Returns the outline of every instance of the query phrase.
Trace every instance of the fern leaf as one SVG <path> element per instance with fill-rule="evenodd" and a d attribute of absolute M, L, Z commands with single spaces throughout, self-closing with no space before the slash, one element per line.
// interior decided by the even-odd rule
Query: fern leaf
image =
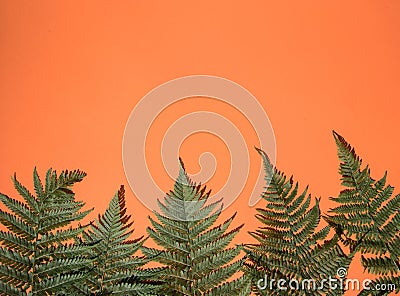
<path fill-rule="evenodd" d="M 362 168 L 362 160 L 342 136 L 334 132 L 340 163 L 339 172 L 345 189 L 340 192 L 339 196 L 331 199 L 343 205 L 332 209 L 326 220 L 336 228 L 336 232 L 340 233 L 343 242 L 350 247 L 350 253 L 359 252 L 363 254 L 361 262 L 365 269 L 372 274 L 381 275 L 376 282 L 389 284 L 386 280 L 388 275 L 400 276 L 400 252 L 398 247 L 400 242 L 400 194 L 393 196 L 394 188 L 386 183 L 387 172 L 380 180 L 376 181 L 371 177 L 369 166 Z"/>
<path fill-rule="evenodd" d="M 7 208 L 8 212 L 0 210 L 0 222 L 7 228 L 8 232 L 0 231 L 0 295 L 52 295 L 60 290 L 67 289 L 69 284 L 83 278 L 87 275 L 78 271 L 86 267 L 92 260 L 82 255 L 87 253 L 88 246 L 84 247 L 65 243 L 71 239 L 76 240 L 82 233 L 85 227 L 72 228 L 65 230 L 59 229 L 85 217 L 89 211 L 78 213 L 85 203 L 75 201 L 75 197 L 71 187 L 74 183 L 81 181 L 85 174 L 77 170 L 72 173 L 62 172 L 59 177 L 53 170 L 48 170 L 46 177 L 46 184 L 43 185 L 35 167 L 33 174 L 33 180 L 35 192 L 35 196 L 18 181 L 15 174 L 13 180 L 15 189 L 22 197 L 24 201 L 19 201 L 0 193 L 0 202 Z"/>
<path fill-rule="evenodd" d="M 224 291 L 229 291 L 231 295 L 246 295 L 245 291 L 249 290 L 242 277 L 235 281 L 229 281 L 230 277 L 239 273 L 242 262 L 236 259 L 240 252 L 238 247 L 227 247 L 242 226 L 236 228 L 230 231 L 228 229 L 235 216 L 231 217 L 220 225 L 213 227 L 221 212 L 221 200 L 208 204 L 210 192 L 203 186 L 197 185 L 190 180 L 185 171 L 182 161 L 180 161 L 180 171 L 174 186 L 174 190 L 167 194 L 165 198 L 159 202 L 161 213 L 155 212 L 157 220 L 149 218 L 152 226 L 147 229 L 150 238 L 159 245 L 160 249 L 143 247 L 142 251 L 146 257 L 161 264 L 166 268 L 161 275 L 161 279 L 164 283 L 161 289 L 162 295 L 186 295 L 190 296 L 205 295 L 225 295 Z"/>
<path fill-rule="evenodd" d="M 93 294 L 100 295 L 116 294 L 117 295 L 142 295 L 151 294 L 151 291 L 157 289 L 157 283 L 154 279 L 160 271 L 156 269 L 144 271 L 140 269 L 147 261 L 143 258 L 136 255 L 136 253 L 142 245 L 144 241 L 143 236 L 134 240 L 127 240 L 133 231 L 130 228 L 133 223 L 130 216 L 126 214 L 127 211 L 125 203 L 125 191 L 122 185 L 120 190 L 115 194 L 104 214 L 99 216 L 95 224 L 92 224 L 88 230 L 84 234 L 84 243 L 97 242 L 90 251 L 90 257 L 95 258 L 89 271 L 90 275 L 85 282 L 88 291 Z M 80 287 L 81 291 L 86 289 Z"/>
<path fill-rule="evenodd" d="M 342 267 L 347 268 L 350 262 L 350 258 L 346 257 L 338 243 L 338 239 L 335 235 L 332 239 L 327 239 L 329 232 L 329 227 L 325 227 L 318 231 L 321 215 L 319 207 L 319 200 L 315 198 L 315 204 L 311 205 L 311 197 L 307 192 L 307 188 L 299 194 L 299 185 L 279 171 L 273 167 L 267 155 L 262 150 L 256 149 L 262 157 L 266 174 L 265 178 L 268 186 L 262 196 L 266 203 L 265 208 L 259 208 L 257 218 L 262 224 L 258 229 L 250 233 L 259 243 L 245 246 L 246 260 L 244 268 L 246 276 L 252 280 L 252 291 L 258 295 L 278 295 L 283 292 L 275 286 L 262 289 L 257 284 L 265 278 L 288 281 L 295 280 L 300 283 L 304 280 L 312 279 L 319 285 L 327 278 L 335 276 L 338 268 Z M 285 294 L 303 295 L 327 293 L 334 293 L 326 288 L 320 291 L 286 290 Z M 341 295 L 344 291 L 333 292 L 337 295 Z"/>

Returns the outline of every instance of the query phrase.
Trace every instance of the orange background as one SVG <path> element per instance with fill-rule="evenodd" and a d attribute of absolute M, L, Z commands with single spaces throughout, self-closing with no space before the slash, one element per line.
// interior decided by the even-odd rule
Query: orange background
<path fill-rule="evenodd" d="M 127 184 L 122 163 L 121 148 L 125 124 L 136 103 L 151 89 L 169 80 L 187 75 L 204 74 L 225 77 L 247 88 L 263 105 L 273 125 L 277 143 L 277 166 L 288 174 L 294 174 L 304 187 L 308 183 L 314 196 L 322 196 L 322 207 L 325 212 L 331 206 L 326 197 L 337 195 L 340 189 L 335 146 L 331 133 L 332 128 L 340 133 L 354 146 L 365 161 L 371 164 L 373 176 L 380 177 L 385 170 L 389 170 L 389 182 L 396 187 L 400 173 L 400 161 L 398 131 L 400 120 L 399 112 L 400 30 L 400 1 L 390 1 L 203 1 L 199 4 L 190 4 L 186 1 L 117 1 L 113 2 L 89 1 L 0 1 L 0 191 L 15 197 L 10 177 L 16 171 L 22 183 L 30 185 L 33 167 L 37 166 L 42 175 L 49 166 L 59 170 L 80 168 L 88 173 L 87 179 L 76 187 L 77 197 L 96 209 L 90 218 L 103 211 L 120 184 Z M 199 135 L 183 144 L 181 152 L 189 172 L 197 172 L 197 156 L 205 150 L 214 150 L 219 162 L 223 163 L 228 151 L 215 139 L 205 142 L 207 135 Z M 246 226 L 236 239 L 236 243 L 252 241 L 246 231 L 254 229 L 259 225 L 254 217 L 254 209 L 247 206 L 250 183 L 236 202 L 224 212 L 224 218 L 238 210 L 236 225 L 245 222 Z M 136 219 L 136 235 L 144 234 L 149 212 L 133 195 L 127 186 L 127 207 Z M 210 185 L 214 190 L 221 186 L 227 174 L 222 163 Z M 165 191 L 173 186 L 172 180 L 153 172 Z M 165 123 L 183 113 L 186 107 L 177 105 L 177 112 L 165 112 Z M 353 263 L 349 274 L 354 277 L 362 271 L 359 265 Z M 252 160 L 259 168 L 259 159 L 255 151 L 250 150 Z M 151 154 L 149 161 L 157 165 L 159 156 Z M 246 139 L 250 148 L 255 144 L 253 135 Z M 249 180 L 258 172 L 254 168 Z M 217 106 L 216 111 L 227 112 Z"/>

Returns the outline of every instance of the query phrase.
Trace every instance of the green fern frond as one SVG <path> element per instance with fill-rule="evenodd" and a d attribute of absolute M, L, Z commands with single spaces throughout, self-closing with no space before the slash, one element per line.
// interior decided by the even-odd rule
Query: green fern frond
<path fill-rule="evenodd" d="M 307 192 L 307 188 L 299 193 L 299 185 L 279 171 L 273 167 L 267 155 L 262 150 L 257 149 L 263 160 L 266 175 L 265 179 L 268 185 L 262 197 L 266 202 L 265 208 L 259 208 L 256 217 L 263 225 L 256 230 L 250 233 L 258 242 L 257 244 L 246 245 L 245 249 L 247 258 L 244 269 L 248 277 L 252 279 L 252 291 L 258 295 L 278 295 L 283 293 L 276 285 L 264 288 L 258 287 L 258 282 L 266 277 L 277 281 L 281 279 L 286 281 L 297 280 L 300 284 L 303 280 L 312 279 L 319 286 L 325 278 L 335 277 L 338 268 L 347 268 L 350 262 L 343 252 L 338 243 L 338 239 L 335 235 L 332 239 L 326 240 L 329 233 L 329 226 L 317 231 L 321 216 L 318 199 L 315 199 L 315 205 L 311 205 L 312 198 Z M 283 292 L 289 295 L 321 295 L 325 293 L 334 293 L 331 295 L 341 295 L 343 291 L 329 291 L 326 286 L 324 289 L 312 291 L 300 290 L 293 291 L 289 289 Z"/>
<path fill-rule="evenodd" d="M 229 281 L 230 277 L 236 275 L 242 264 L 241 260 L 235 260 L 240 252 L 240 247 L 227 248 L 242 226 L 236 228 L 230 231 L 228 229 L 235 216 L 233 216 L 221 224 L 213 227 L 221 212 L 222 207 L 221 200 L 208 204 L 210 191 L 206 191 L 206 186 L 197 185 L 188 178 L 181 160 L 180 161 L 180 171 L 174 186 L 174 190 L 167 194 L 163 201 L 159 201 L 161 213 L 155 212 L 157 220 L 149 218 L 152 226 L 147 229 L 150 238 L 159 245 L 161 249 L 143 247 L 142 251 L 149 258 L 161 264 L 166 268 L 162 274 L 163 285 L 160 295 L 188 295 L 192 296 L 205 295 L 247 295 L 250 290 L 248 281 L 243 277 L 233 281 Z"/>
<path fill-rule="evenodd" d="M 9 211 L 0 210 L 0 221 L 9 231 L 0 231 L 0 295 L 51 295 L 71 284 L 69 283 L 82 281 L 86 275 L 81 270 L 88 266 L 91 260 L 84 256 L 89 247 L 67 243 L 72 239 L 76 239 L 84 231 L 84 227 L 62 229 L 73 221 L 77 221 L 85 217 L 90 211 L 78 212 L 85 204 L 77 201 L 71 188 L 76 182 L 80 182 L 87 175 L 81 171 L 63 172 L 58 176 L 55 171 L 49 170 L 46 175 L 46 183 L 44 187 L 35 167 L 33 174 L 35 196 L 17 180 L 16 175 L 13 176 L 14 187 L 24 200 L 19 201 L 0 193 L 0 201 Z"/>
<path fill-rule="evenodd" d="M 400 194 L 393 196 L 394 188 L 386 183 L 387 174 L 377 181 L 371 178 L 369 166 L 362 167 L 362 160 L 341 135 L 333 133 L 336 143 L 340 162 L 339 172 L 341 176 L 342 184 L 346 188 L 340 192 L 339 196 L 331 199 L 342 205 L 332 209 L 326 219 L 335 228 L 345 245 L 349 246 L 352 253 L 359 252 L 367 256 L 363 256 L 361 262 L 365 269 L 372 274 L 385 275 L 377 279 L 378 282 L 390 284 L 384 280 L 390 275 L 392 279 L 399 280 L 400 272 Z"/>
<path fill-rule="evenodd" d="M 133 233 L 132 226 L 131 216 L 127 215 L 127 211 L 125 203 L 125 192 L 123 185 L 111 200 L 108 207 L 103 215 L 99 215 L 97 220 L 84 234 L 84 243 L 97 242 L 90 251 L 90 257 L 94 258 L 93 265 L 89 272 L 90 276 L 86 280 L 87 289 L 80 287 L 81 290 L 87 290 L 96 295 L 151 295 L 157 289 L 158 283 L 156 279 L 161 270 L 159 269 L 140 269 L 148 261 L 144 258 L 136 255 L 145 240 L 141 237 L 134 240 L 129 240 L 129 236 Z"/>

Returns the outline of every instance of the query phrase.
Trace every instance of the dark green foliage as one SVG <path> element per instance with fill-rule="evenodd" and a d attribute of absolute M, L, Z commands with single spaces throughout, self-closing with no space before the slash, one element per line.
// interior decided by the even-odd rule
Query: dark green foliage
<path fill-rule="evenodd" d="M 13 180 L 15 188 L 24 200 L 22 201 L 17 200 L 0 193 L 0 201 L 8 208 L 9 212 L 0 210 L 0 221 L 9 231 L 0 231 L 0 295 L 48 295 L 68 289 L 71 284 L 83 281 L 86 275 L 83 271 L 92 261 L 85 256 L 89 247 L 82 244 L 71 244 L 86 228 L 79 226 L 75 228 L 70 226 L 71 222 L 82 220 L 90 211 L 80 211 L 85 203 L 76 200 L 71 188 L 73 184 L 82 180 L 87 174 L 78 170 L 70 172 L 64 170 L 58 177 L 55 171 L 47 170 L 45 185 L 43 186 L 35 168 L 33 175 L 35 195 L 31 194 L 14 176 Z"/>
<path fill-rule="evenodd" d="M 35 194 L 31 193 L 13 176 L 14 186 L 22 198 L 17 200 L 0 193 L 0 201 L 5 207 L 0 212 L 0 222 L 8 231 L 0 231 L 0 295 L 184 295 L 188 296 L 209 295 L 249 295 L 251 290 L 257 295 L 343 295 L 343 289 L 330 289 L 325 282 L 324 289 L 277 289 L 277 280 L 286 280 L 284 286 L 288 286 L 290 280 L 295 280 L 301 285 L 304 280 L 315 280 L 315 287 L 320 287 L 322 280 L 339 277 L 335 274 L 339 268 L 347 269 L 354 254 L 361 253 L 361 263 L 373 280 L 369 287 L 379 284 L 387 287 L 385 291 L 363 290 L 359 295 L 388 295 L 395 284 L 396 292 L 400 294 L 400 194 L 394 195 L 394 188 L 386 184 L 386 174 L 377 181 L 371 178 L 368 166 L 362 168 L 362 162 L 353 149 L 340 135 L 334 133 L 339 155 L 343 190 L 332 200 L 339 204 L 324 217 L 329 225 L 322 228 L 319 199 L 312 199 L 306 189 L 300 192 L 298 184 L 274 168 L 263 151 L 258 150 L 264 162 L 267 186 L 262 196 L 266 204 L 264 208 L 258 208 L 256 218 L 263 224 L 250 234 L 259 242 L 242 246 L 228 247 L 242 226 L 229 230 L 235 215 L 219 225 L 215 225 L 222 208 L 221 201 L 211 202 L 204 186 L 194 184 L 188 177 L 182 164 L 173 190 L 159 203 L 161 212 L 155 212 L 156 219 L 149 218 L 152 226 L 147 229 L 149 235 L 161 248 L 149 248 L 142 246 L 146 239 L 142 237 L 131 240 L 133 222 L 127 212 L 123 187 L 116 193 L 104 214 L 99 216 L 95 223 L 85 226 L 75 225 L 91 211 L 81 211 L 85 203 L 76 200 L 71 187 L 87 175 L 79 170 L 58 174 L 49 169 L 43 186 L 35 168 L 33 175 Z M 162 267 L 145 269 L 145 264 L 152 261 L 161 263 Z M 246 254 L 245 258 L 237 259 L 242 249 Z M 258 289 L 257 283 L 263 286 L 267 277 L 266 289 Z M 276 282 L 269 288 L 272 278 Z M 145 254 L 139 256 L 139 249 Z"/>
<path fill-rule="evenodd" d="M 320 215 L 319 200 L 315 198 L 315 204 L 311 205 L 312 200 L 306 189 L 300 193 L 298 184 L 273 167 L 264 151 L 258 150 L 262 157 L 266 173 L 266 179 L 268 186 L 262 196 L 266 203 L 265 208 L 258 208 L 256 217 L 263 225 L 251 234 L 259 243 L 246 246 L 247 259 L 245 263 L 245 271 L 252 280 L 252 289 L 258 295 L 340 295 L 344 292 L 340 289 L 334 290 L 325 285 L 321 285 L 321 281 L 330 277 L 335 278 L 338 268 L 347 268 L 350 262 L 338 244 L 338 238 L 336 234 L 331 240 L 325 240 L 328 236 L 330 229 L 329 225 L 316 232 L 316 230 L 320 223 Z M 288 284 L 291 279 L 297 281 L 301 287 L 303 280 L 315 280 L 315 289 L 309 291 L 305 289 L 291 289 Z M 276 285 L 276 281 L 271 287 L 271 280 L 285 280 L 286 291 L 279 289 Z M 265 277 L 268 282 L 265 286 Z M 324 286 L 324 289 L 316 288 Z M 259 282 L 260 278 L 264 281 Z"/>
<path fill-rule="evenodd" d="M 382 284 L 397 283 L 397 292 L 400 292 L 400 194 L 393 195 L 394 188 L 386 183 L 386 173 L 380 180 L 376 181 L 370 177 L 370 170 L 368 166 L 362 168 L 362 161 L 356 154 L 354 149 L 347 143 L 343 137 L 334 132 L 334 137 L 336 142 L 340 164 L 339 172 L 342 178 L 342 185 L 347 187 L 340 192 L 339 196 L 332 199 L 340 205 L 330 211 L 330 215 L 326 217 L 327 221 L 336 228 L 337 233 L 341 236 L 343 243 L 349 247 L 351 253 L 359 252 L 363 255 L 361 261 L 364 268 L 369 272 L 381 276 L 375 281 Z M 379 295 L 363 291 L 360 295 Z"/>
<path fill-rule="evenodd" d="M 114 196 L 104 214 L 98 217 L 98 219 L 83 236 L 86 243 L 94 243 L 90 256 L 95 258 L 93 265 L 89 272 L 85 286 L 80 286 L 81 292 L 89 291 L 92 295 L 154 295 L 159 284 L 156 280 L 161 269 L 146 269 L 140 268 L 147 262 L 143 257 L 135 255 L 142 245 L 144 241 L 143 237 L 137 238 L 133 240 L 129 240 L 130 235 L 133 233 L 131 216 L 126 214 L 125 197 L 125 191 L 122 185 L 120 189 Z"/>
<path fill-rule="evenodd" d="M 207 203 L 210 192 L 205 192 L 206 188 L 195 184 L 189 179 L 181 162 L 180 171 L 173 190 L 164 198 L 164 203 L 159 202 L 162 213 L 155 212 L 158 222 L 150 218 L 152 226 L 148 228 L 148 234 L 162 249 L 143 248 L 144 254 L 167 267 L 163 275 L 164 284 L 160 295 L 248 295 L 250 291 L 249 282 L 242 277 L 236 280 L 229 282 L 230 277 L 237 274 L 242 262 L 236 259 L 240 252 L 239 247 L 226 248 L 242 226 L 236 228 L 230 231 L 228 229 L 235 216 L 233 216 L 223 223 L 217 226 L 212 227 L 221 213 L 221 200 L 213 203 Z"/>

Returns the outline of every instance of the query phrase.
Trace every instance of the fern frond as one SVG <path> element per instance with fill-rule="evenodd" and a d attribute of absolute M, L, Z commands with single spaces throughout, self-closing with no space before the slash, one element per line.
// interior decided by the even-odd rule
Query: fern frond
<path fill-rule="evenodd" d="M 124 186 L 121 186 L 119 190 L 110 201 L 109 205 L 104 214 L 98 216 L 98 218 L 84 234 L 84 242 L 87 243 L 97 242 L 90 251 L 90 257 L 95 258 L 89 271 L 89 276 L 85 283 L 86 289 L 83 287 L 78 287 L 82 290 L 87 290 L 96 295 L 128 295 L 144 295 L 149 294 L 158 287 L 155 279 L 161 270 L 155 269 L 144 270 L 140 268 L 148 262 L 142 257 L 135 255 L 145 241 L 142 237 L 129 241 L 129 237 L 134 231 L 130 229 L 133 223 L 130 215 L 127 215 Z"/>
<path fill-rule="evenodd" d="M 245 284 L 243 277 L 234 281 L 229 281 L 230 277 L 237 274 L 243 262 L 236 259 L 240 252 L 239 247 L 227 247 L 242 226 L 237 227 L 230 231 L 228 230 L 235 215 L 219 225 L 213 227 L 221 212 L 222 207 L 221 200 L 209 203 L 210 191 L 206 191 L 206 187 L 197 185 L 188 178 L 182 162 L 180 159 L 180 171 L 174 186 L 174 190 L 167 194 L 165 198 L 159 202 L 161 213 L 155 211 L 156 220 L 149 217 L 151 226 L 147 230 L 150 237 L 161 249 L 142 247 L 143 254 L 151 260 L 162 264 L 165 268 L 161 275 L 163 283 L 160 294 L 165 295 L 187 295 L 191 296 L 204 295 L 227 295 L 223 293 L 228 292 L 232 295 L 248 295 L 250 286 Z"/>
<path fill-rule="evenodd" d="M 287 281 L 295 280 L 299 282 L 303 280 L 312 279 L 319 285 L 324 279 L 335 276 L 338 268 L 342 267 L 347 268 L 350 263 L 350 258 L 346 257 L 338 243 L 338 239 L 335 235 L 332 239 L 327 239 L 329 232 L 329 226 L 317 231 L 321 215 L 319 205 L 319 199 L 315 199 L 315 204 L 311 205 L 312 198 L 307 189 L 300 192 L 298 183 L 294 182 L 292 177 L 288 178 L 281 172 L 273 167 L 267 155 L 262 150 L 256 149 L 262 157 L 266 174 L 265 178 L 268 186 L 262 196 L 266 203 L 265 208 L 258 208 L 257 219 L 263 224 L 258 229 L 250 233 L 259 243 L 245 246 L 246 255 L 245 272 L 252 282 L 252 290 L 258 295 L 278 295 L 283 292 L 275 286 L 261 289 L 257 286 L 258 282 L 266 277 L 277 281 L 282 279 Z M 288 289 L 285 293 L 297 295 L 309 295 L 310 291 L 300 290 L 292 291 Z M 333 292 L 326 289 L 319 291 L 313 291 L 311 295 L 318 295 Z M 344 291 L 336 291 L 336 295 L 341 295 Z"/>
<path fill-rule="evenodd" d="M 9 231 L 0 231 L 0 295 L 50 295 L 63 289 L 67 289 L 69 284 L 83 278 L 87 275 L 78 271 L 86 267 L 91 260 L 82 255 L 87 252 L 88 246 L 78 246 L 74 244 L 67 244 L 67 240 L 76 239 L 82 234 L 84 227 L 72 228 L 65 230 L 60 228 L 70 225 L 72 221 L 78 221 L 86 216 L 91 211 L 77 212 L 83 207 L 85 203 L 75 201 L 75 196 L 70 187 L 75 183 L 81 181 L 86 174 L 79 171 L 70 172 L 62 172 L 59 177 L 51 168 L 46 175 L 46 184 L 43 186 L 35 167 L 33 174 L 33 180 L 35 192 L 35 196 L 18 181 L 15 174 L 13 178 L 14 186 L 17 191 L 22 197 L 24 201 L 19 201 L 0 193 L 0 201 L 9 211 L 0 210 L 0 221 Z"/>
<path fill-rule="evenodd" d="M 365 269 L 372 274 L 382 275 L 376 281 L 380 283 L 386 283 L 387 275 L 400 276 L 400 252 L 399 248 L 400 242 L 400 194 L 393 196 L 394 188 L 386 183 L 387 174 L 377 181 L 371 178 L 369 166 L 362 167 L 362 161 L 355 151 L 343 137 L 334 132 L 334 136 L 337 147 L 340 164 L 339 171 L 344 188 L 338 196 L 331 199 L 343 205 L 332 209 L 326 219 L 330 224 L 336 228 L 336 232 L 340 234 L 343 242 L 350 247 L 350 253 L 360 252 L 363 256 L 361 262 Z"/>

